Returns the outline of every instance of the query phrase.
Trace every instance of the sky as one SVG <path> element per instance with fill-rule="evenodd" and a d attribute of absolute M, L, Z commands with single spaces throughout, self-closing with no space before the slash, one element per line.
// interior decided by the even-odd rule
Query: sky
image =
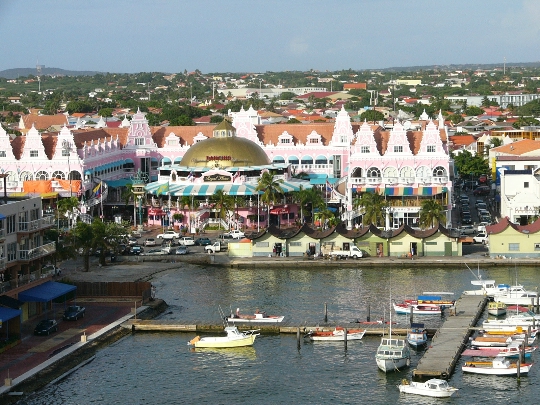
<path fill-rule="evenodd" d="M 27 0 L 0 0 L 0 70 L 15 68 L 34 68 L 37 64 L 70 70 L 86 70 L 117 73 L 156 72 L 174 73 L 199 69 L 202 73 L 223 72 L 257 72 L 299 70 L 357 70 L 432 65 L 536 62 L 540 60 L 540 0 L 343 0 L 339 1 L 299 0 Z"/>

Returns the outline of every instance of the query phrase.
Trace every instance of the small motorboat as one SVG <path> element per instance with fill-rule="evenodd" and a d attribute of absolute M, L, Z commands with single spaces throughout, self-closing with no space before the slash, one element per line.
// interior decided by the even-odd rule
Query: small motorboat
<path fill-rule="evenodd" d="M 239 308 L 237 308 L 236 312 L 225 318 L 226 322 L 235 322 L 258 323 L 278 323 L 283 321 L 284 316 L 271 315 L 267 315 L 266 312 L 258 310 L 252 315 L 241 314 Z"/>
<path fill-rule="evenodd" d="M 413 313 L 419 315 L 442 315 L 442 310 L 441 306 L 432 304 L 421 304 L 406 302 L 401 303 L 393 303 L 393 306 L 396 313 L 400 315 Z"/>
<path fill-rule="evenodd" d="M 424 326 L 424 324 L 420 323 L 411 323 L 411 329 L 407 333 L 407 340 L 408 344 L 414 348 L 418 348 L 426 344 L 428 339 L 427 332 Z"/>
<path fill-rule="evenodd" d="M 507 359 L 499 356 L 491 361 L 478 361 L 466 362 L 462 367 L 463 372 L 478 374 L 493 375 L 516 375 L 518 371 L 517 364 L 511 362 Z M 532 366 L 532 364 L 525 363 L 520 365 L 519 370 L 520 374 L 527 374 Z"/>
<path fill-rule="evenodd" d="M 305 336 L 305 338 L 308 338 L 312 341 L 344 341 L 347 336 L 347 341 L 352 340 L 361 340 L 366 332 L 366 330 L 356 329 L 348 329 L 345 335 L 345 329 L 341 327 L 337 327 L 333 330 L 329 331 L 310 330 Z"/>
<path fill-rule="evenodd" d="M 506 303 L 493 301 L 488 303 L 488 307 L 487 310 L 490 315 L 497 316 L 501 316 L 506 314 L 507 312 L 507 307 Z"/>
<path fill-rule="evenodd" d="M 252 330 L 240 332 L 236 326 L 228 326 L 224 328 L 228 336 L 210 337 L 203 337 L 197 336 L 187 343 L 197 348 L 230 348 L 237 347 L 252 346 L 257 335 L 259 335 L 258 330 Z"/>
<path fill-rule="evenodd" d="M 515 343 L 515 342 L 506 347 L 492 348 L 485 348 L 467 349 L 463 351 L 462 356 L 483 357 L 494 357 L 517 358 L 520 354 L 520 345 Z M 532 347 L 526 347 L 524 350 L 524 355 L 526 358 L 530 358 L 532 353 L 538 348 L 534 346 Z"/>
<path fill-rule="evenodd" d="M 512 342 L 512 338 L 509 336 L 501 336 L 503 337 L 495 336 L 478 336 L 471 341 L 471 346 L 480 347 L 506 347 Z"/>
<path fill-rule="evenodd" d="M 398 387 L 400 392 L 432 397 L 442 398 L 451 397 L 459 389 L 448 385 L 447 381 L 440 379 L 430 379 L 425 382 L 415 382 L 404 379 Z"/>

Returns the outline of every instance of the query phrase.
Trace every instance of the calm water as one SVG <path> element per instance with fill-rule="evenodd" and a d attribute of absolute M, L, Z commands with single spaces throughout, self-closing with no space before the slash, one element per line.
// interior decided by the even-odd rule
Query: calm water
<path fill-rule="evenodd" d="M 136 333 L 100 351 L 95 360 L 72 374 L 58 384 L 49 386 L 18 404 L 311 404 L 333 403 L 340 404 L 440 403 L 473 404 L 479 403 L 500 404 L 514 403 L 529 404 L 538 403 L 536 396 L 540 386 L 540 368 L 533 368 L 529 377 L 522 377 L 520 385 L 512 378 L 464 375 L 458 370 L 449 382 L 461 390 L 448 401 L 400 394 L 396 386 L 404 378 L 409 378 L 422 353 L 413 354 L 411 369 L 398 373 L 384 374 L 377 369 L 374 357 L 380 338 L 366 337 L 361 341 L 349 342 L 347 351 L 340 343 L 303 343 L 298 351 L 295 335 L 259 336 L 252 348 L 221 350 L 192 350 L 186 343 L 196 334 L 150 333 Z M 395 300 L 409 298 L 427 291 L 445 291 L 459 293 L 465 289 L 471 289 L 470 281 L 473 277 L 468 269 L 439 268 L 414 270 L 393 268 L 367 269 L 260 270 L 254 271 L 208 268 L 199 268 L 170 271 L 154 281 L 158 295 L 171 306 L 161 319 L 214 323 L 220 322 L 219 307 L 227 311 L 238 307 L 246 314 L 260 308 L 271 314 L 284 314 L 286 325 L 315 325 L 323 322 L 323 308 L 327 302 L 329 322 L 352 327 L 351 320 L 366 318 L 369 304 L 372 319 L 388 318 L 390 293 Z M 493 278 L 498 282 L 516 282 L 515 268 L 499 268 L 481 272 L 485 278 Z M 519 268 L 517 281 L 531 288 L 540 283 L 535 268 Z M 441 321 L 440 317 L 416 317 L 430 327 L 437 327 Z M 393 320 L 405 325 L 409 318 L 393 316 Z"/>

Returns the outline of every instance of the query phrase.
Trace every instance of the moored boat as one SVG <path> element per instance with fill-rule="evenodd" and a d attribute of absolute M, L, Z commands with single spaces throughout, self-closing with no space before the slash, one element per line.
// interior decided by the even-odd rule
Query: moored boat
<path fill-rule="evenodd" d="M 520 345 L 515 343 L 515 342 L 506 347 L 476 348 L 465 349 L 461 356 L 486 357 L 494 357 L 517 358 L 521 354 L 520 349 Z M 532 353 L 538 348 L 534 346 L 532 347 L 524 347 L 524 355 L 526 358 L 530 358 Z"/>
<path fill-rule="evenodd" d="M 499 356 L 491 361 L 478 361 L 466 362 L 462 367 L 463 372 L 478 374 L 493 375 L 516 375 L 518 371 L 517 364 L 511 362 L 507 359 Z M 520 374 L 527 374 L 533 364 L 526 364 L 521 364 L 519 370 Z"/>
<path fill-rule="evenodd" d="M 257 323 L 278 323 L 283 321 L 284 316 L 271 315 L 267 315 L 266 312 L 257 310 L 253 315 L 241 314 L 239 308 L 237 308 L 236 313 L 232 314 L 224 319 L 228 322 L 234 322 Z"/>
<path fill-rule="evenodd" d="M 417 304 L 409 302 L 404 302 L 402 303 L 393 303 L 393 306 L 396 313 L 401 315 L 405 314 L 409 314 L 413 311 L 413 314 L 422 315 L 442 315 L 442 310 L 441 306 L 433 304 Z"/>
<path fill-rule="evenodd" d="M 490 315 L 497 316 L 501 316 L 506 314 L 507 312 L 507 307 L 506 303 L 493 301 L 488 303 L 488 307 L 487 310 Z"/>
<path fill-rule="evenodd" d="M 509 345 L 512 341 L 512 337 L 505 337 L 483 336 L 478 336 L 471 341 L 471 346 L 482 347 L 505 347 Z"/>
<path fill-rule="evenodd" d="M 447 381 L 439 379 L 430 379 L 425 382 L 415 382 L 404 379 L 398 387 L 399 391 L 403 393 L 408 393 L 432 397 L 440 398 L 444 398 L 452 396 L 458 389 L 454 387 L 448 385 Z"/>
<path fill-rule="evenodd" d="M 237 347 L 252 346 L 256 338 L 259 334 L 257 330 L 252 330 L 240 332 L 236 326 L 228 326 L 225 328 L 226 336 L 212 337 L 203 337 L 197 336 L 187 343 L 197 348 L 228 348 Z"/>
<path fill-rule="evenodd" d="M 366 330 L 356 329 L 348 329 L 346 334 L 344 328 L 340 327 L 336 327 L 333 331 L 327 331 L 311 330 L 304 336 L 312 341 L 344 341 L 346 336 L 348 341 L 351 340 L 361 340 L 366 332 Z"/>
<path fill-rule="evenodd" d="M 411 329 L 407 333 L 407 341 L 409 345 L 415 348 L 421 347 L 427 343 L 427 332 L 424 326 L 424 324 L 420 323 L 411 323 Z"/>
<path fill-rule="evenodd" d="M 410 365 L 410 350 L 404 339 L 398 339 L 389 337 L 385 338 L 383 337 L 376 353 L 376 362 L 379 369 L 385 372 L 394 371 L 398 371 L 401 369 Z"/>

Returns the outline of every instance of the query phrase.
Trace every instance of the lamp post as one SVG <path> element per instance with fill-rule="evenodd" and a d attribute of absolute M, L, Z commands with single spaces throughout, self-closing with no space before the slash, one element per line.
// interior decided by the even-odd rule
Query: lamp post
<path fill-rule="evenodd" d="M 63 156 L 67 156 L 68 170 L 68 177 L 70 188 L 70 197 L 72 197 L 72 179 L 70 167 L 70 161 L 71 147 L 70 143 L 66 140 L 64 140 L 62 144 L 62 152 Z"/>

